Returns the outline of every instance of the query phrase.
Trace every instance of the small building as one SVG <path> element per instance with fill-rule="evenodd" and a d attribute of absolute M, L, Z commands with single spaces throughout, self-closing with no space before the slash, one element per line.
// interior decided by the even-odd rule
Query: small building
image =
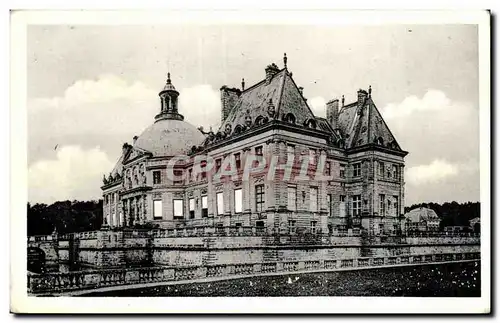
<path fill-rule="evenodd" d="M 407 232 L 435 232 L 439 231 L 440 218 L 438 216 L 435 211 L 429 208 L 421 207 L 420 208 L 414 209 L 405 214 L 404 230 Z"/>
<path fill-rule="evenodd" d="M 475 217 L 477 218 L 474 218 L 469 221 L 470 225 L 470 226 L 474 232 L 480 232 L 480 217 Z"/>

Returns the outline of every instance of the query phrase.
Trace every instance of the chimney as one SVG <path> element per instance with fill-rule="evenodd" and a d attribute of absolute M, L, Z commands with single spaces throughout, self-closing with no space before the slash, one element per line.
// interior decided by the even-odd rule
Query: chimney
<path fill-rule="evenodd" d="M 266 76 L 266 84 L 269 84 L 274 75 L 278 73 L 279 71 L 279 69 L 277 65 L 273 63 L 269 65 L 268 65 L 265 70 Z"/>
<path fill-rule="evenodd" d="M 326 107 L 326 117 L 328 121 L 331 125 L 334 130 L 338 128 L 338 124 L 339 106 L 339 101 L 338 99 L 334 99 L 327 102 Z"/>
<path fill-rule="evenodd" d="M 229 113 L 231 109 L 236 103 L 241 93 L 241 90 L 234 88 L 229 88 L 225 85 L 220 88 L 221 98 L 221 123 L 225 120 Z"/>
<path fill-rule="evenodd" d="M 365 103 L 368 96 L 368 94 L 365 90 L 359 89 L 358 92 L 358 107 L 361 107 Z"/>
<path fill-rule="evenodd" d="M 133 144 L 135 144 L 138 138 L 138 136 L 134 136 L 133 139 Z"/>
<path fill-rule="evenodd" d="M 124 143 L 122 147 L 122 154 L 124 154 L 128 151 L 129 145 L 128 143 Z"/>

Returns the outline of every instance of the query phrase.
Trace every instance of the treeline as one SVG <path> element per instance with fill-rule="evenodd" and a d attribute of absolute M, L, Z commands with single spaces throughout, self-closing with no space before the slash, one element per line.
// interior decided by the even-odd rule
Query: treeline
<path fill-rule="evenodd" d="M 409 207 L 405 207 L 405 213 L 411 210 L 421 207 L 426 207 L 431 209 L 435 211 L 437 215 L 441 218 L 441 228 L 447 226 L 469 226 L 469 221 L 474 218 L 480 217 L 480 202 L 471 202 L 459 203 L 454 201 L 452 202 L 446 202 L 442 204 L 436 203 L 425 203 L 415 204 Z"/>
<path fill-rule="evenodd" d="M 28 202 L 27 221 L 27 235 L 48 235 L 52 233 L 56 227 L 58 233 L 64 233 L 96 230 L 101 227 L 103 218 L 102 209 L 102 200 L 97 201 L 59 201 L 50 205 L 44 204 L 36 204 L 32 205 Z"/>

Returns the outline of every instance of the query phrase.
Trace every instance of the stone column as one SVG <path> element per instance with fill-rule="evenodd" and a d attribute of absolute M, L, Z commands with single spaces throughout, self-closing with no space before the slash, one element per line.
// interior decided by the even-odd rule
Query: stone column
<path fill-rule="evenodd" d="M 249 214 L 251 213 L 251 187 L 250 178 L 244 178 L 244 177 L 240 180 L 242 180 L 242 184 L 243 208 L 243 212 Z M 242 167 L 246 167 L 247 159 L 250 152 L 250 148 L 246 148 L 243 150 L 243 154 Z M 243 171 L 242 176 L 245 175 Z"/>

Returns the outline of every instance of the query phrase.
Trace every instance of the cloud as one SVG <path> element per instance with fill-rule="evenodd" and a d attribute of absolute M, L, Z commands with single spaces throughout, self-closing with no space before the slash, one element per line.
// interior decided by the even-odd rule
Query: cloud
<path fill-rule="evenodd" d="M 28 170 L 29 196 L 29 201 L 34 202 L 38 202 L 51 203 L 58 200 L 72 200 L 76 199 L 80 200 L 99 199 L 101 194 L 99 188 L 102 184 L 101 180 L 104 173 L 108 173 L 114 165 L 110 160 L 105 152 L 101 151 L 98 147 L 88 150 L 84 150 L 78 146 L 66 146 L 58 148 L 56 159 L 50 160 L 40 160 L 31 165 Z"/>
<path fill-rule="evenodd" d="M 380 109 L 385 121 L 401 147 L 410 153 L 405 157 L 408 184 L 406 188 L 407 204 L 425 201 L 436 201 L 445 196 L 449 199 L 465 199 L 470 200 L 479 199 L 479 163 L 479 112 L 477 107 L 470 102 L 457 101 L 447 96 L 445 92 L 438 90 L 430 89 L 422 97 L 412 96 L 407 97 L 399 103 L 391 103 Z M 466 171 L 467 177 L 462 176 Z"/>
<path fill-rule="evenodd" d="M 211 125 L 215 132 L 220 124 L 221 106 L 220 93 L 212 88 L 212 86 L 204 84 L 182 89 L 179 101 L 181 112 L 185 117 L 185 120 L 196 126 L 202 126 L 208 129 Z"/>
<path fill-rule="evenodd" d="M 426 165 L 421 165 L 412 167 L 407 170 L 406 174 L 406 178 L 409 182 L 413 184 L 417 184 L 430 183 L 437 182 L 447 177 L 454 176 L 458 174 L 458 169 L 457 165 L 451 164 L 444 160 L 435 160 L 431 163 Z"/>
<path fill-rule="evenodd" d="M 449 108 L 451 101 L 442 91 L 434 90 L 430 90 L 425 93 L 421 100 L 416 96 L 410 96 L 405 98 L 401 103 L 397 104 L 392 103 L 387 105 L 383 110 L 383 114 L 386 119 L 390 119 L 395 118 L 408 116 L 416 112 L 423 111 L 434 111 L 445 110 Z"/>
<path fill-rule="evenodd" d="M 326 101 L 323 97 L 317 96 L 319 97 L 314 97 L 308 100 L 308 103 L 315 116 L 321 117 L 325 117 L 326 115 Z"/>
<path fill-rule="evenodd" d="M 96 197 L 100 195 L 100 176 L 110 171 L 113 166 L 109 161 L 118 159 L 123 141 L 131 142 L 134 135 L 140 135 L 144 129 L 154 122 L 154 117 L 160 110 L 159 90 L 151 88 L 140 82 L 128 83 L 115 75 L 102 75 L 94 80 L 79 80 L 65 90 L 62 96 L 50 98 L 36 98 L 28 101 L 28 149 L 30 176 L 30 198 L 45 201 L 58 199 Z M 220 117 L 220 97 L 218 92 L 209 85 L 196 85 L 191 87 L 180 89 L 179 110 L 186 120 L 196 126 L 203 126 L 207 128 L 212 124 L 217 129 Z M 55 145 L 59 145 L 59 151 L 54 151 Z M 96 158 L 95 165 L 91 158 Z M 81 164 L 80 160 L 87 161 Z M 94 147 L 100 147 L 97 151 Z"/>

